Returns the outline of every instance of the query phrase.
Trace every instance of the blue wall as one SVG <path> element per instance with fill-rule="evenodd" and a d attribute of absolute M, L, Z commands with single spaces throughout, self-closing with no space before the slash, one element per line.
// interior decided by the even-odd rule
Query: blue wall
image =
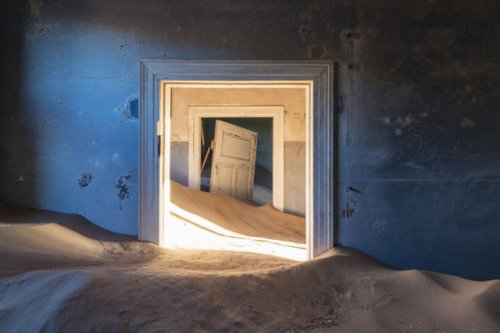
<path fill-rule="evenodd" d="M 355 247 L 399 268 L 416 268 L 472 276 L 500 276 L 500 245 L 500 109 L 500 38 L 500 8 L 494 0 L 472 1 L 286 1 L 162 1 L 102 0 L 71 1 L 39 0 L 20 1 L 8 0 L 3 6 L 2 34 L 7 38 L 2 44 L 2 88 L 0 160 L 1 198 L 12 203 L 45 209 L 82 214 L 97 224 L 117 232 L 136 234 L 137 228 L 138 108 L 138 64 L 140 59 L 278 59 L 282 60 L 329 59 L 337 63 L 338 159 L 337 243 Z"/>

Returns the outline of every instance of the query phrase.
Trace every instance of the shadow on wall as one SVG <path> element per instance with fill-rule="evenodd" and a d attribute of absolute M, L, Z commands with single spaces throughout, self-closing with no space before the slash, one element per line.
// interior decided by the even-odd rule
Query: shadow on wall
<path fill-rule="evenodd" d="M 9 15 L 5 15 L 1 23 L 3 40 L 2 47 L 2 59 L 0 63 L 2 75 L 2 99 L 0 117 L 0 179 L 3 199 L 19 204 L 21 203 L 31 207 L 35 201 L 35 183 L 29 180 L 38 178 L 36 163 L 38 157 L 35 141 L 24 133 L 31 133 L 34 125 L 23 116 L 23 108 L 26 104 L 22 98 L 22 84 L 24 45 L 24 33 L 25 23 L 29 17 L 29 11 L 14 1 L 8 1 L 3 7 Z"/>

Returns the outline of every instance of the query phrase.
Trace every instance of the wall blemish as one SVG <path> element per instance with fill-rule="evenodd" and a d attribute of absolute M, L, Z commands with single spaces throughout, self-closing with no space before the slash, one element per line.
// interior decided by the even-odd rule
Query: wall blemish
<path fill-rule="evenodd" d="M 126 100 L 124 104 L 120 104 L 120 106 L 118 107 L 113 110 L 121 114 L 125 119 L 130 120 L 137 119 L 139 116 L 139 107 L 138 98 L 133 96 L 129 96 Z"/>
<path fill-rule="evenodd" d="M 19 175 L 17 179 L 16 180 L 16 185 L 20 185 L 24 183 L 25 181 L 24 177 L 22 176 L 24 175 Z"/>
<path fill-rule="evenodd" d="M 325 49 L 324 44 L 318 41 L 313 41 L 309 46 L 310 58 L 312 59 L 319 60 L 325 53 Z"/>
<path fill-rule="evenodd" d="M 28 0 L 30 7 L 31 14 L 38 16 L 40 16 L 40 0 Z"/>
<path fill-rule="evenodd" d="M 465 129 L 468 128 L 474 128 L 475 124 L 475 122 L 467 118 L 465 118 L 461 120 L 461 127 Z"/>
<path fill-rule="evenodd" d="M 118 190 L 118 192 L 117 196 L 119 200 L 119 207 L 121 211 L 122 209 L 122 201 L 125 199 L 129 199 L 130 197 L 130 184 L 134 182 L 132 178 L 132 174 L 136 172 L 136 170 L 134 170 L 127 174 L 119 177 L 115 186 Z"/>
<path fill-rule="evenodd" d="M 93 181 L 95 177 L 92 173 L 88 172 L 83 172 L 81 176 L 78 180 L 79 187 L 82 188 L 89 186 L 92 181 Z"/>
<path fill-rule="evenodd" d="M 354 188 L 351 186 L 349 186 L 347 190 L 347 192 L 354 192 L 360 194 L 362 193 L 361 190 Z"/>

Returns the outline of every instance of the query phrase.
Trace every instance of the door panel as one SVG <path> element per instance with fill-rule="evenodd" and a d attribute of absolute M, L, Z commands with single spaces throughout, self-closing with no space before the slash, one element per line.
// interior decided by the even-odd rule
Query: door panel
<path fill-rule="evenodd" d="M 252 138 L 242 138 L 231 133 L 225 132 L 222 138 L 222 143 L 221 156 L 232 158 L 238 158 L 249 162 L 251 158 Z"/>
<path fill-rule="evenodd" d="M 235 193 L 237 198 L 248 200 L 251 200 L 252 196 L 250 195 L 249 194 L 250 186 L 249 182 L 250 174 L 251 170 L 248 167 L 244 166 L 240 166 L 237 170 L 236 181 L 235 190 L 236 188 L 236 193 Z"/>
<path fill-rule="evenodd" d="M 220 164 L 218 165 L 219 169 L 219 175 L 218 180 L 217 193 L 218 193 L 230 196 L 232 195 L 231 188 L 232 190 L 232 182 L 234 166 L 230 164 Z"/>
<path fill-rule="evenodd" d="M 215 144 L 212 162 L 212 169 L 210 187 L 210 192 L 218 193 L 232 196 L 244 200 L 252 200 L 254 179 L 257 142 L 257 133 L 228 123 L 217 119 L 216 124 L 214 140 Z"/>

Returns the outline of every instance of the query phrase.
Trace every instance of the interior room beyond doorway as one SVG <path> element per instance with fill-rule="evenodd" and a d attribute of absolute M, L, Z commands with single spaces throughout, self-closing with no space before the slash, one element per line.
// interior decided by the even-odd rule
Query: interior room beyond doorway
<path fill-rule="evenodd" d="M 307 259 L 307 194 L 308 184 L 307 161 L 312 159 L 307 137 L 309 120 L 307 114 L 310 109 L 310 84 L 250 84 L 234 83 L 228 84 L 172 83 L 167 89 L 168 131 L 164 132 L 170 140 L 168 169 L 170 184 L 168 213 L 165 217 L 165 242 L 167 247 L 215 249 L 264 253 L 299 260 Z"/>

